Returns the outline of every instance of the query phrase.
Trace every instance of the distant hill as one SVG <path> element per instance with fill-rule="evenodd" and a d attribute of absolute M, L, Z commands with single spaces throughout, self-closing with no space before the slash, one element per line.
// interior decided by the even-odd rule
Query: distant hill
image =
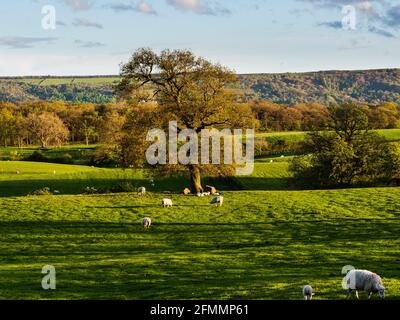
<path fill-rule="evenodd" d="M 350 99 L 360 103 L 375 104 L 390 101 L 400 103 L 400 69 L 383 69 L 381 70 L 349 71 L 328 71 L 304 73 L 264 74 L 257 74 L 239 75 L 241 92 L 243 92 L 246 99 L 258 98 L 281 104 L 309 103 L 314 102 L 325 104 L 337 104 Z M 105 103 L 114 101 L 113 85 L 118 81 L 118 76 L 95 76 L 91 77 L 48 77 L 0 78 L 0 100 L 12 102 L 20 102 L 37 99 L 50 100 L 61 100 L 71 102 L 82 102 Z"/>

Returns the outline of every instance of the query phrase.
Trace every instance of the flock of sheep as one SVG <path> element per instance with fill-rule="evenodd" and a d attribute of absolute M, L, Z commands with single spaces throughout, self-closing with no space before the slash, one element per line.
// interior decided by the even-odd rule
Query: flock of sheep
<path fill-rule="evenodd" d="M 206 192 L 198 193 L 197 192 L 196 196 L 201 197 L 212 196 L 210 195 L 216 196 L 211 200 L 210 204 L 212 204 L 216 206 L 221 206 L 223 205 L 224 197 L 218 193 L 215 187 L 210 186 L 206 186 Z M 146 229 L 150 228 L 152 221 L 150 217 L 146 217 L 141 220 L 141 224 L 145 230 Z M 173 206 L 173 204 L 172 199 L 167 198 L 163 198 L 162 201 L 161 205 L 165 208 L 169 208 Z M 143 196 L 146 194 L 146 188 L 144 187 L 139 187 L 137 190 L 138 195 Z M 184 195 L 188 195 L 190 194 L 190 190 L 186 187 L 183 192 Z"/>
<path fill-rule="evenodd" d="M 353 292 L 355 292 L 356 298 L 359 299 L 359 291 L 364 291 L 368 293 L 368 299 L 370 299 L 372 295 L 377 293 L 381 299 L 384 299 L 386 290 L 383 284 L 381 277 L 375 273 L 367 270 L 361 270 L 355 269 L 348 272 L 345 278 L 345 286 L 348 294 L 347 298 L 350 298 Z M 223 205 L 224 197 L 220 195 L 214 187 L 208 186 L 206 188 L 206 192 L 195 194 L 199 197 L 204 197 L 214 195 L 215 197 L 211 200 L 210 204 L 222 206 Z M 312 298 L 315 294 L 311 285 L 305 285 L 302 292 L 305 300 L 312 300 Z M 150 228 L 152 221 L 150 217 L 146 217 L 141 220 L 141 224 L 144 229 Z M 164 198 L 161 203 L 164 208 L 169 208 L 173 206 L 172 199 Z M 137 189 L 137 193 L 142 196 L 146 194 L 146 187 L 141 187 Z M 190 195 L 190 190 L 186 187 L 183 192 L 184 195 Z"/>
<path fill-rule="evenodd" d="M 347 291 L 348 296 L 346 297 L 349 299 L 354 291 L 358 301 L 359 299 L 359 291 L 364 291 L 368 293 L 368 299 L 370 299 L 373 294 L 378 294 L 381 299 L 385 299 L 385 292 L 386 290 L 383 284 L 381 277 L 375 273 L 370 271 L 366 270 L 353 269 L 348 272 L 344 280 L 345 287 Z M 303 286 L 303 295 L 305 300 L 312 300 L 312 298 L 315 294 L 312 287 L 309 285 Z"/>

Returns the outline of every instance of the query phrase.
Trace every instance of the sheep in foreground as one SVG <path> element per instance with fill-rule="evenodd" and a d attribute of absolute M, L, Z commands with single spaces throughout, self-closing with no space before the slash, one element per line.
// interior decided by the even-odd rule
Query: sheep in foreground
<path fill-rule="evenodd" d="M 151 218 L 147 217 L 146 217 L 142 219 L 141 223 L 144 229 L 146 229 L 150 228 L 152 222 Z"/>
<path fill-rule="evenodd" d="M 142 196 L 146 194 L 146 188 L 144 187 L 139 187 L 137 190 L 138 195 Z"/>
<path fill-rule="evenodd" d="M 385 294 L 385 288 L 382 281 L 381 277 L 375 273 L 367 270 L 359 270 L 355 269 L 348 272 L 345 278 L 345 285 L 348 294 L 347 298 L 350 298 L 353 291 L 357 292 L 356 293 L 356 298 L 359 299 L 359 291 L 366 291 L 368 294 L 368 299 L 370 299 L 373 294 L 378 293 L 380 298 L 384 300 Z"/>
<path fill-rule="evenodd" d="M 162 201 L 162 205 L 164 208 L 167 207 L 172 207 L 173 205 L 172 200 L 170 199 L 163 199 Z"/>
<path fill-rule="evenodd" d="M 305 300 L 312 300 L 312 298 L 315 294 L 313 292 L 313 288 L 309 285 L 307 285 L 303 287 L 303 295 Z"/>
<path fill-rule="evenodd" d="M 219 204 L 220 208 L 223 204 L 224 198 L 223 196 L 219 196 L 214 198 L 213 198 L 210 203 L 213 204 L 215 204 L 217 207 Z"/>

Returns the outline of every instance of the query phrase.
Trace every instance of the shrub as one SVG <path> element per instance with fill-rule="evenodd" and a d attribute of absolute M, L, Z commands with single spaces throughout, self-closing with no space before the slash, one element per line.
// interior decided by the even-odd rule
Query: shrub
<path fill-rule="evenodd" d="M 93 187 L 89 187 L 89 186 L 85 188 L 82 193 L 85 194 L 98 194 L 99 192 L 99 190 Z"/>
<path fill-rule="evenodd" d="M 51 188 L 45 187 L 40 189 L 39 189 L 32 192 L 30 195 L 39 196 L 44 196 L 51 195 L 53 194 L 50 189 Z"/>
<path fill-rule="evenodd" d="M 74 163 L 73 158 L 69 153 L 66 153 L 61 156 L 61 157 L 50 160 L 55 163 L 66 164 L 72 164 Z"/>
<path fill-rule="evenodd" d="M 95 154 L 91 157 L 90 161 L 90 165 L 92 166 L 101 167 L 108 167 L 113 166 L 118 163 L 118 159 L 113 151 L 106 148 L 100 148 L 96 150 Z"/>
<path fill-rule="evenodd" d="M 110 191 L 113 193 L 131 192 L 133 192 L 135 189 L 133 185 L 131 183 L 127 182 L 122 182 L 113 186 Z"/>
<path fill-rule="evenodd" d="M 21 154 L 17 151 L 11 151 L 10 154 L 10 159 L 13 161 L 17 161 L 21 159 Z"/>
<path fill-rule="evenodd" d="M 48 162 L 48 158 L 41 152 L 39 151 L 34 151 L 32 154 L 24 158 L 26 159 L 23 160 L 27 161 L 40 162 Z"/>

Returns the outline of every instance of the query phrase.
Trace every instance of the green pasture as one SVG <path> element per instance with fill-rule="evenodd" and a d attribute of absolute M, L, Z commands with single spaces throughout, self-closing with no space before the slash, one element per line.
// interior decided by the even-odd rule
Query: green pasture
<path fill-rule="evenodd" d="M 225 198 L 223 207 L 210 206 L 210 197 L 183 196 L 179 194 L 189 183 L 185 175 L 161 179 L 153 178 L 139 170 L 19 161 L 0 161 L 0 299 L 302 299 L 301 290 L 304 285 L 311 284 L 316 292 L 315 299 L 345 299 L 345 292 L 341 286 L 343 266 L 350 265 L 380 273 L 388 290 L 386 299 L 400 299 L 400 276 L 398 270 L 400 262 L 400 188 L 376 188 L 329 190 L 290 190 L 288 164 L 290 157 L 280 156 L 256 159 L 254 174 L 232 179 L 205 179 L 206 183 L 215 185 Z M 108 188 L 122 182 L 130 182 L 134 187 L 145 186 L 149 192 L 143 197 L 133 193 L 86 195 L 81 193 L 85 187 Z M 47 292 L 41 288 L 41 268 L 46 265 L 54 265 L 57 273 L 57 290 Z M 54 151 L 58 156 L 66 152 L 73 154 L 74 160 L 84 162 L 88 155 L 79 155 L 80 150 L 94 153 L 94 147 L 71 146 L 45 151 L 48 157 Z M 27 196 L 34 191 L 45 187 L 60 191 L 60 195 L 46 196 Z M 141 228 L 140 219 L 147 216 L 153 219 L 153 226 L 146 231 Z M 166 197 L 171 198 L 175 205 L 169 209 L 161 208 L 161 200 Z M 16 151 L 10 147 L 0 150 L 0 158 L 9 160 L 6 152 Z M 386 138 L 395 141 L 398 131 L 384 131 Z M 38 148 L 23 149 L 28 154 Z"/>
<path fill-rule="evenodd" d="M 400 299 L 400 278 L 398 272 L 400 238 L 400 189 L 394 188 L 324 191 L 246 191 L 224 192 L 225 206 L 216 208 L 209 204 L 209 199 L 165 193 L 151 193 L 143 197 L 132 194 L 105 195 L 45 196 L 0 198 L 0 298 L 5 299 L 302 299 L 301 289 L 304 284 L 312 284 L 316 293 L 315 299 L 345 299 L 345 292 L 341 286 L 341 268 L 346 265 L 369 269 L 379 273 L 388 289 L 387 299 Z M 44 265 L 54 265 L 57 273 L 57 290 L 44 292 L 41 287 L 41 270 Z M 147 232 L 141 228 L 139 220 L 145 216 L 153 218 L 153 225 Z M 161 198 L 172 197 L 175 206 L 169 210 L 161 207 Z"/>

